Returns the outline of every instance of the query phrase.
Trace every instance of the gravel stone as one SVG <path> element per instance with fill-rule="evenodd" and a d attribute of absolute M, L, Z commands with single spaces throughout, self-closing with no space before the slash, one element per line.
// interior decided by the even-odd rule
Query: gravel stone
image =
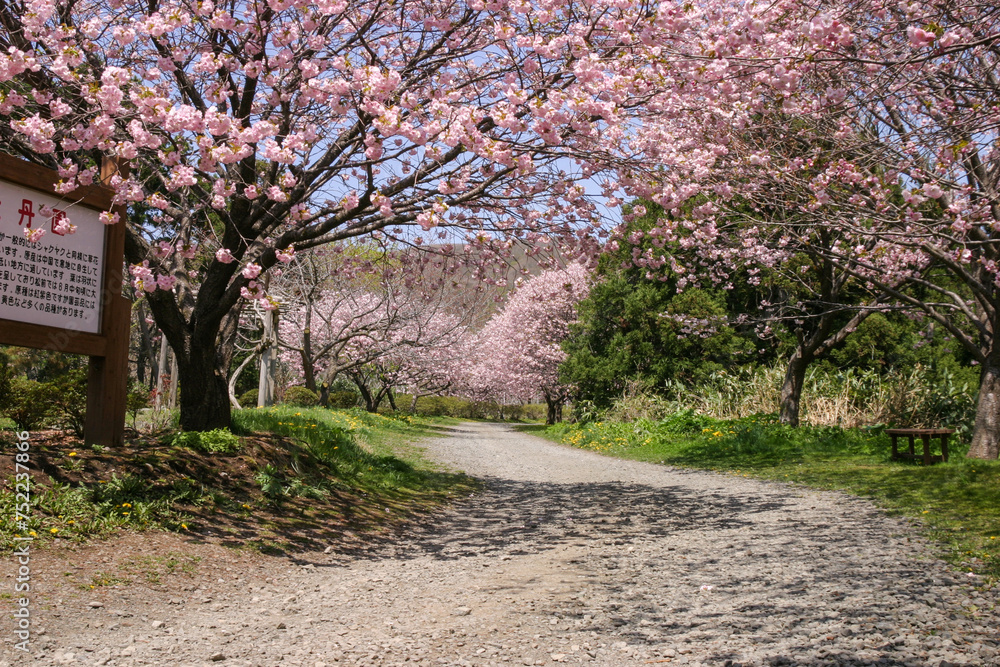
<path fill-rule="evenodd" d="M 87 602 L 72 599 L 38 613 L 48 632 L 30 657 L 12 656 L 12 664 L 55 664 L 71 653 L 75 664 L 146 665 L 204 665 L 207 658 L 245 667 L 284 665 L 534 665 L 579 664 L 626 667 L 655 664 L 713 667 L 864 667 L 1000 667 L 997 661 L 997 590 L 976 590 L 981 581 L 952 572 L 905 520 L 889 517 L 861 498 L 746 478 L 618 460 L 540 440 L 498 424 L 460 424 L 447 436 L 421 443 L 428 457 L 484 480 L 482 490 L 442 512 L 391 533 L 345 536 L 344 544 L 289 559 L 274 558 L 234 579 L 225 562 L 184 589 L 183 600 L 218 604 L 177 604 L 178 591 L 102 590 L 119 610 L 122 627 L 112 630 L 85 613 Z M 170 627 L 153 632 L 144 619 L 170 617 Z"/>

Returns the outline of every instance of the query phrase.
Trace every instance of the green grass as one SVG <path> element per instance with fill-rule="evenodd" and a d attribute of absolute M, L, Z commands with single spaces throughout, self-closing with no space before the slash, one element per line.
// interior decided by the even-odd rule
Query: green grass
<path fill-rule="evenodd" d="M 18 530 L 13 521 L 4 524 L 0 531 L 0 550 L 9 549 L 14 545 L 13 537 L 26 535 L 39 540 L 54 539 L 80 540 L 92 536 L 104 536 L 116 530 L 126 528 L 141 530 L 149 528 L 178 529 L 184 524 L 187 516 L 173 508 L 174 490 L 172 486 L 161 488 L 135 475 L 123 475 L 89 485 L 72 486 L 55 482 L 45 487 L 33 488 L 31 513 L 24 531 Z M 15 496 L 13 492 L 6 489 L 0 492 L 0 512 L 9 517 L 14 517 Z M 13 488 L 13 482 L 7 488 Z"/>
<path fill-rule="evenodd" d="M 263 431 L 285 436 L 298 445 L 291 452 L 293 470 L 305 478 L 310 467 L 318 463 L 334 471 L 336 482 L 368 490 L 383 490 L 444 491 L 458 480 L 452 475 L 443 475 L 422 456 L 420 449 L 412 444 L 414 440 L 436 434 L 442 426 L 456 420 L 405 415 L 392 416 L 370 413 L 360 409 L 338 410 L 284 406 L 241 410 L 234 413 L 234 430 L 241 432 Z M 259 476 L 262 484 L 283 478 L 283 470 L 264 468 Z"/>
<path fill-rule="evenodd" d="M 40 469 L 33 471 L 29 520 L 23 529 L 15 524 L 15 482 L 13 475 L 0 490 L 0 553 L 15 547 L 15 538 L 27 535 L 39 541 L 64 540 L 78 541 L 107 536 L 118 530 L 162 529 L 180 532 L 218 525 L 235 532 L 232 526 L 273 520 L 279 531 L 300 529 L 302 515 L 309 514 L 309 529 L 316 540 L 325 525 L 331 530 L 347 521 L 356 530 L 376 529 L 390 521 L 427 510 L 475 488 L 472 478 L 438 469 L 423 458 L 415 440 L 438 434 L 448 419 L 376 415 L 357 410 L 340 411 L 283 406 L 234 412 L 234 434 L 226 433 L 161 435 L 123 449 L 103 448 L 92 452 L 120 472 L 106 477 L 78 461 L 85 457 L 64 453 L 73 446 L 62 442 L 57 449 L 40 445 L 35 457 L 50 456 L 59 470 L 67 471 L 67 461 L 74 465 L 72 483 L 45 477 Z"/>
<path fill-rule="evenodd" d="M 880 429 L 843 429 L 835 427 L 789 427 L 777 423 L 773 416 L 760 415 L 732 421 L 715 420 L 685 410 L 659 421 L 602 422 L 521 428 L 552 440 L 612 456 L 656 463 L 713 470 L 730 474 L 769 479 L 823 489 L 836 489 L 872 498 L 889 512 L 918 519 L 928 536 L 940 545 L 942 556 L 958 568 L 982 575 L 989 584 L 1000 579 L 1000 462 L 966 459 L 967 446 L 953 445 L 949 462 L 925 467 L 918 463 L 889 460 L 890 440 Z"/>

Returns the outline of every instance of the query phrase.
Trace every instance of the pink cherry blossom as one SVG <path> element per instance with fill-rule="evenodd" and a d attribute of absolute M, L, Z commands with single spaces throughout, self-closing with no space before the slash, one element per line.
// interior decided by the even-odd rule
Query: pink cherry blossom
<path fill-rule="evenodd" d="M 911 26 L 907 28 L 907 32 L 909 39 L 911 45 L 917 48 L 923 48 L 931 45 L 936 40 L 937 36 L 935 33 L 918 27 Z"/>

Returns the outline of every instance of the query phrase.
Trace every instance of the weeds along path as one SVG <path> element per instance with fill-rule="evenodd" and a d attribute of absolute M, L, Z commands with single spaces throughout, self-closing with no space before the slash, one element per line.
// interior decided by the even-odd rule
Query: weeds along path
<path fill-rule="evenodd" d="M 349 548 L 339 545 L 297 561 L 266 559 L 245 563 L 223 556 L 183 592 L 108 588 L 63 599 L 40 613 L 46 632 L 34 647 L 36 664 L 173 665 L 555 665 L 797 665 L 998 666 L 996 591 L 977 591 L 976 581 L 947 569 L 907 525 L 852 497 L 745 479 L 616 460 L 546 442 L 501 425 L 466 424 L 453 428 L 450 436 L 425 443 L 430 457 L 485 480 L 484 490 L 423 524 Z"/>

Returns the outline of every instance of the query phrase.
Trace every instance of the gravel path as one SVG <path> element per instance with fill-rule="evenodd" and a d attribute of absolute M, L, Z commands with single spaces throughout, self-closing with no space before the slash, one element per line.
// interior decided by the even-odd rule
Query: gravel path
<path fill-rule="evenodd" d="M 429 456 L 485 480 L 485 490 L 432 520 L 355 552 L 320 554 L 304 565 L 285 561 L 261 571 L 234 571 L 220 562 L 216 579 L 197 582 L 186 599 L 161 599 L 154 595 L 92 606 L 83 598 L 64 603 L 61 621 L 51 622 L 32 664 L 181 665 L 556 665 L 782 665 L 999 666 L 996 591 L 977 592 L 974 581 L 947 569 L 903 521 L 887 517 L 862 499 L 747 479 L 616 460 L 546 442 L 495 424 L 462 424 L 450 436 L 425 443 Z"/>

